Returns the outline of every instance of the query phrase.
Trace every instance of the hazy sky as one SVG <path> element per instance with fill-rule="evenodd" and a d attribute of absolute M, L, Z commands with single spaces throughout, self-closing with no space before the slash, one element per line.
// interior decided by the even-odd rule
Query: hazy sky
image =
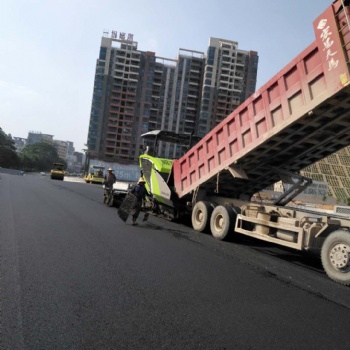
<path fill-rule="evenodd" d="M 95 66 L 103 31 L 132 33 L 140 51 L 155 51 L 157 56 L 175 59 L 180 48 L 206 52 L 209 36 L 237 41 L 240 49 L 259 51 L 258 89 L 305 48 L 314 41 L 313 21 L 331 4 L 333 0 L 219 0 L 211 2 L 195 0 L 150 0 L 0 0 L 0 127 L 10 135 L 26 138 L 30 130 L 54 135 L 54 139 L 74 142 L 75 150 L 81 152 L 87 139 Z"/>

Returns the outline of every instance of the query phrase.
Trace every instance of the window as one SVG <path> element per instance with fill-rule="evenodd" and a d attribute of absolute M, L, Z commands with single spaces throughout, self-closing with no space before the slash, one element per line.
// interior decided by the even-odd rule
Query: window
<path fill-rule="evenodd" d="M 213 65 L 214 61 L 215 53 L 215 49 L 214 47 L 210 47 L 208 50 L 208 55 L 207 64 L 209 65 Z"/>
<path fill-rule="evenodd" d="M 101 47 L 100 50 L 100 54 L 99 59 L 102 60 L 106 60 L 106 54 L 107 48 L 103 47 Z"/>

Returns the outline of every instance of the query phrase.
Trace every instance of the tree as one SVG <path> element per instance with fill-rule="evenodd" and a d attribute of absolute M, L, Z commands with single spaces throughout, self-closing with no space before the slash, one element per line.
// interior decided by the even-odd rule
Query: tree
<path fill-rule="evenodd" d="M 53 145 L 45 142 L 40 142 L 24 147 L 20 155 L 22 162 L 24 170 L 29 171 L 50 171 L 54 162 L 58 162 L 64 164 L 66 167 L 66 163 L 64 160 L 60 159 L 56 149 Z"/>
<path fill-rule="evenodd" d="M 3 167 L 12 168 L 16 168 L 19 166 L 20 162 L 18 155 L 17 156 L 15 144 L 10 135 L 6 135 L 6 134 L 2 129 L 0 126 L 0 166 Z"/>

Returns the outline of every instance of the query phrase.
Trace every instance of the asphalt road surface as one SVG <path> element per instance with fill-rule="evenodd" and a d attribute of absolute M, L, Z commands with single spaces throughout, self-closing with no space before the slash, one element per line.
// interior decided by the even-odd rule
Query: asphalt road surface
<path fill-rule="evenodd" d="M 37 175 L 19 176 L 1 173 L 0 190 L 0 350 L 103 349 L 338 349 L 350 349 L 350 289 L 331 281 L 325 274 L 318 258 L 247 238 L 228 242 L 217 241 L 208 234 L 198 234 L 186 225 L 173 223 L 151 216 L 147 222 L 142 222 L 136 227 L 119 219 L 116 208 L 108 208 L 102 204 L 102 186 L 76 182 L 75 178 L 59 181 Z"/>

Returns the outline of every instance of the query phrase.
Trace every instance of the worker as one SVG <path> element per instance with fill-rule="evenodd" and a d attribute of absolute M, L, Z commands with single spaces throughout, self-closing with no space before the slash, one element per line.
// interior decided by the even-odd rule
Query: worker
<path fill-rule="evenodd" d="M 140 213 L 142 206 L 143 200 L 145 200 L 147 195 L 148 196 L 150 195 L 145 187 L 145 181 L 142 176 L 138 182 L 136 186 L 131 190 L 131 193 L 136 197 L 136 201 L 131 211 L 132 219 L 132 225 L 139 225 L 136 221 Z M 144 221 L 147 220 L 148 215 L 144 217 Z"/>
<path fill-rule="evenodd" d="M 106 187 L 113 187 L 113 185 L 117 180 L 112 168 L 109 168 L 107 173 L 104 178 L 104 183 Z"/>

